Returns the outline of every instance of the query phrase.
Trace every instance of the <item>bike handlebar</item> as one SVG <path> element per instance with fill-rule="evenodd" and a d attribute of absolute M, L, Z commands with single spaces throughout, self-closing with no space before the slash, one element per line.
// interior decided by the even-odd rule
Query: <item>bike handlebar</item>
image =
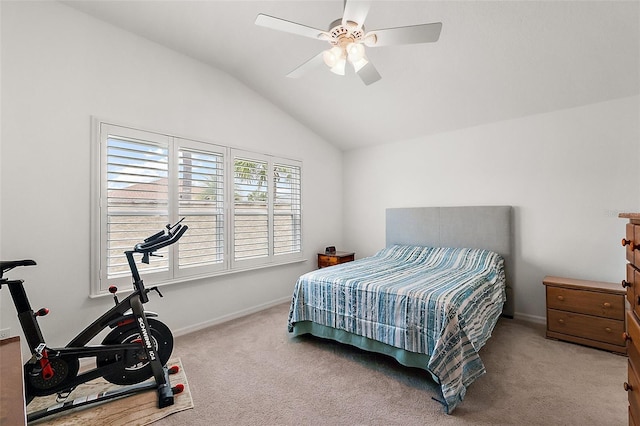
<path fill-rule="evenodd" d="M 184 218 L 175 224 L 166 226 L 167 229 L 157 233 L 146 239 L 145 239 L 143 243 L 136 244 L 134 248 L 134 252 L 146 254 L 152 253 L 162 248 L 173 244 L 178 241 L 187 230 L 189 226 L 180 224 Z"/>

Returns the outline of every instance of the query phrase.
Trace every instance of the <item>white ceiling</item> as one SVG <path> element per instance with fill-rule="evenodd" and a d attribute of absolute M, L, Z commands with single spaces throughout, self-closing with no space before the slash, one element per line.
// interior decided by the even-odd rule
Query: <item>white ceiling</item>
<path fill-rule="evenodd" d="M 253 22 L 259 12 L 325 30 L 331 22 L 342 16 L 343 0 L 307 1 L 109 1 L 70 1 L 65 4 L 218 68 L 236 77 L 331 143 L 344 150 L 369 145 L 401 140 L 638 94 L 640 84 L 640 1 L 373 1 L 365 25 L 368 30 L 434 22 L 444 23 L 438 43 L 367 48 L 367 54 L 382 76 L 382 80 L 366 87 L 352 71 L 344 77 L 336 76 L 322 65 L 298 79 L 284 77 L 288 72 L 329 46 L 324 42 L 256 26 Z"/>

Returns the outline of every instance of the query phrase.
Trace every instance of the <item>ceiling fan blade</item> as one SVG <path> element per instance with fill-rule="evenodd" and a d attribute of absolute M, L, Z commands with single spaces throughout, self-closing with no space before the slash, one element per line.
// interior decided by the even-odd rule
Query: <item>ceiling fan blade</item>
<path fill-rule="evenodd" d="M 319 54 L 313 57 L 289 73 L 286 77 L 293 78 L 299 78 L 309 70 L 318 66 L 321 64 L 324 64 L 323 55 L 324 52 L 320 52 Z"/>
<path fill-rule="evenodd" d="M 405 44 L 421 43 L 436 42 L 439 38 L 442 27 L 442 22 L 434 23 L 377 30 L 370 31 L 365 35 L 364 40 L 365 45 L 372 47 Z"/>
<path fill-rule="evenodd" d="M 295 34 L 311 38 L 323 40 L 327 40 L 331 37 L 327 32 L 304 25 L 279 18 L 263 14 L 258 14 L 255 23 L 257 25 L 277 30 Z"/>
<path fill-rule="evenodd" d="M 349 21 L 357 23 L 357 29 L 361 28 L 363 25 L 369 10 L 372 1 L 354 0 L 345 0 L 344 5 L 344 11 L 342 21 L 342 25 L 346 27 L 347 21 Z"/>
<path fill-rule="evenodd" d="M 381 77 L 377 70 L 370 61 L 357 72 L 358 75 L 364 83 L 367 86 L 381 79 Z"/>

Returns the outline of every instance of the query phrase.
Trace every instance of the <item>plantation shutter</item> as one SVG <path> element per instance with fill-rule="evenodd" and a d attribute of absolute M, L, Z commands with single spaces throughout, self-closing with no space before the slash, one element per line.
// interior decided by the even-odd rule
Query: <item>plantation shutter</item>
<path fill-rule="evenodd" d="M 92 144 L 92 177 L 91 295 L 106 294 L 111 285 L 131 286 L 131 273 L 124 251 L 134 250 L 135 245 L 182 219 L 188 230 L 178 243 L 160 249 L 147 265 L 136 255 L 136 265 L 146 281 L 163 285 L 273 265 L 303 261 L 301 217 L 301 162 L 293 160 L 155 132 L 140 130 L 94 120 L 95 139 Z"/>
<path fill-rule="evenodd" d="M 178 261 L 180 269 L 223 264 L 224 258 L 224 158 L 223 153 L 216 153 L 184 147 L 179 149 L 178 158 L 179 216 L 184 218 L 189 227 L 189 231 L 179 242 L 179 252 Z"/>
<path fill-rule="evenodd" d="M 240 158 L 234 158 L 234 261 L 264 258 L 269 257 L 269 212 L 268 173 L 267 162 L 252 159 Z"/>
<path fill-rule="evenodd" d="M 275 164 L 274 169 L 273 183 L 274 189 L 274 255 L 281 255 L 301 252 L 301 172 L 300 167 L 281 164 Z"/>
<path fill-rule="evenodd" d="M 131 138 L 125 136 L 108 134 L 106 147 L 107 153 L 106 167 L 107 171 L 106 194 L 107 216 L 106 249 L 106 275 L 108 279 L 131 274 L 123 251 L 132 249 L 135 245 L 167 224 L 169 219 L 169 195 L 168 174 L 169 150 L 167 145 Z M 167 271 L 170 265 L 166 256 L 149 265 L 141 264 L 139 268 L 141 272 L 160 271 Z M 157 254 L 161 255 L 167 251 L 166 247 Z"/>

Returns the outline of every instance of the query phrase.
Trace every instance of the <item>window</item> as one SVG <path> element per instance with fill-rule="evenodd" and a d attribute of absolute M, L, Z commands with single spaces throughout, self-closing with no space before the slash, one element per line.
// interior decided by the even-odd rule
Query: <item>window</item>
<path fill-rule="evenodd" d="M 106 189 L 101 200 L 105 215 L 103 226 L 105 230 L 105 245 L 103 249 L 105 279 L 111 279 L 129 273 L 129 268 L 123 253 L 164 225 L 169 221 L 168 178 L 169 147 L 167 138 L 162 136 L 140 138 L 141 133 L 129 131 L 116 134 L 106 133 Z M 148 265 L 140 265 L 140 273 L 168 271 L 169 267 L 166 250 L 159 254 L 165 256 Z"/>
<path fill-rule="evenodd" d="M 296 257 L 301 251 L 301 191 L 300 182 L 301 170 L 300 166 L 291 162 L 283 163 L 274 157 L 234 150 L 233 155 L 234 174 L 233 181 L 233 220 L 234 228 L 233 261 L 235 266 L 246 265 L 256 265 Z"/>
<path fill-rule="evenodd" d="M 124 252 L 165 226 L 182 218 L 190 229 L 179 242 L 158 252 L 149 265 L 137 263 L 141 274 L 155 284 L 173 282 L 302 259 L 301 222 L 301 162 L 251 152 L 235 150 L 228 147 L 118 126 L 96 121 L 95 168 L 98 172 L 94 173 L 95 188 L 93 250 L 92 294 L 104 293 L 111 284 L 130 285 L 131 279 Z"/>
<path fill-rule="evenodd" d="M 297 166 L 285 164 L 275 164 L 273 169 L 274 173 L 273 177 L 274 197 L 274 240 L 273 247 L 275 256 L 283 256 L 301 252 L 301 168 Z"/>
<path fill-rule="evenodd" d="M 189 226 L 189 231 L 181 239 L 178 244 L 179 254 L 178 264 L 180 270 L 202 266 L 223 265 L 224 259 L 224 154 L 190 148 L 183 147 L 178 150 L 178 185 L 179 189 L 178 216 L 185 219 L 185 223 Z"/>

